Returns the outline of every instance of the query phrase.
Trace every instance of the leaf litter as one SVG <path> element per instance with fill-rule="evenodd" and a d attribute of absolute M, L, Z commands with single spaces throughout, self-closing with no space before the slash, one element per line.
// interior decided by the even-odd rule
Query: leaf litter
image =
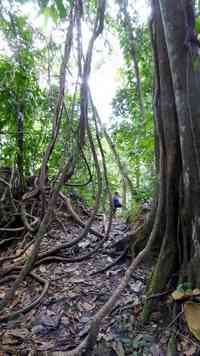
<path fill-rule="evenodd" d="M 130 256 L 125 258 L 106 272 L 90 275 L 114 261 L 115 257 L 107 253 L 107 249 L 124 236 L 127 226 L 117 217 L 114 222 L 110 236 L 103 249 L 87 260 L 71 263 L 61 262 L 57 263 L 53 262 L 39 266 L 34 270 L 44 278 L 50 280 L 50 286 L 40 305 L 28 313 L 6 323 L 2 323 L 0 333 L 0 355 L 28 354 L 32 350 L 42 351 L 67 350 L 77 346 L 88 331 L 90 323 L 94 315 L 107 300 L 119 284 L 130 262 Z M 151 267 L 148 263 L 144 264 L 135 271 L 139 279 L 132 277 L 127 288 L 111 312 L 102 323 L 98 338 L 98 342 L 94 354 L 98 356 L 107 356 L 144 355 L 162 356 L 166 355 L 170 332 L 166 327 L 169 317 L 169 310 L 165 321 L 162 314 L 158 312 L 146 326 L 141 323 L 141 315 L 145 292 L 145 284 L 147 277 L 151 271 Z M 41 249 L 43 252 L 62 243 L 72 240 L 80 234 L 81 228 L 73 222 L 65 223 L 65 235 L 54 222 L 50 234 L 44 238 Z M 28 278 L 21 285 L 11 306 L 16 310 L 30 302 L 40 293 L 41 287 L 35 280 Z M 89 233 L 87 238 L 78 244 L 78 251 L 72 248 L 68 251 L 62 251 L 61 256 L 73 255 L 86 253 L 99 239 Z M 176 333 L 179 339 L 178 348 L 180 355 L 191 355 L 198 351 L 198 345 L 191 343 L 187 335 Z M 12 285 L 8 282 L 6 286 L 0 287 L 0 300 L 4 297 L 7 289 Z M 93 227 L 100 232 L 102 228 L 99 216 Z M 8 250 L 8 255 L 14 255 L 12 246 Z"/>

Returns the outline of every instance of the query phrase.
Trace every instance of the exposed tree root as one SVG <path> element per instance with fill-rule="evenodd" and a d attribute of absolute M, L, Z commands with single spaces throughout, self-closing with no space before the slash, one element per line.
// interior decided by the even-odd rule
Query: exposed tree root
<path fill-rule="evenodd" d="M 137 236 L 137 234 L 141 232 L 144 228 L 144 224 L 143 224 L 140 226 L 135 230 L 132 230 L 126 234 L 128 235 L 126 236 L 130 237 Z"/>
<path fill-rule="evenodd" d="M 85 227 L 85 223 L 81 220 L 79 216 L 74 210 L 71 205 L 70 200 L 70 199 L 66 197 L 63 193 L 60 193 L 60 195 L 63 200 L 64 201 L 68 211 L 73 218 L 80 226 L 84 228 Z M 104 236 L 105 235 L 101 233 L 90 227 L 89 232 L 97 236 L 103 238 Z"/>
<path fill-rule="evenodd" d="M 33 241 L 30 241 L 25 247 L 24 249 L 19 252 L 19 253 L 15 255 L 7 256 L 0 258 L 0 265 L 4 263 L 5 261 L 14 260 L 18 259 L 19 258 L 24 254 L 25 254 L 25 253 L 32 244 L 33 246 Z"/>
<path fill-rule="evenodd" d="M 24 224 L 28 231 L 33 232 L 35 232 L 38 228 L 40 220 L 40 219 L 32 215 L 27 213 L 26 210 L 25 205 L 22 201 L 21 206 L 21 217 Z M 31 217 L 33 220 L 33 222 L 31 223 L 28 222 L 27 216 Z"/>
<path fill-rule="evenodd" d="M 75 245 L 83 239 L 82 233 L 80 236 L 69 242 L 61 244 L 57 246 L 46 252 L 39 254 L 38 259 L 43 259 L 53 255 L 59 252 L 60 250 L 73 247 Z M 105 241 L 105 237 L 102 233 L 101 236 L 103 238 L 99 243 L 97 247 L 93 251 L 88 253 L 88 254 L 81 257 L 67 258 L 65 258 L 65 261 L 74 262 L 81 261 L 86 258 L 90 256 L 98 250 L 102 245 Z"/>
<path fill-rule="evenodd" d="M 0 241 L 0 247 L 4 245 L 5 244 L 9 243 L 9 242 L 21 239 L 20 237 L 13 237 L 11 238 L 7 238 L 3 240 Z"/>
<path fill-rule="evenodd" d="M 75 257 L 71 257 L 53 256 L 49 256 L 49 254 L 47 251 L 47 256 L 42 258 L 43 259 L 38 259 L 34 265 L 34 267 L 41 265 L 39 264 L 48 263 L 54 261 L 64 262 L 69 263 L 81 262 L 88 259 L 93 256 L 98 251 L 105 241 L 105 237 L 104 240 L 101 240 L 94 250 L 91 251 L 84 255 Z"/>
<path fill-rule="evenodd" d="M 17 274 L 13 274 L 8 276 L 7 276 L 1 279 L 0 280 L 0 285 L 8 282 L 13 280 L 17 278 Z"/>
<path fill-rule="evenodd" d="M 126 255 L 128 251 L 128 247 L 127 247 L 116 260 L 112 262 L 103 268 L 94 272 L 91 273 L 90 276 L 97 275 L 97 274 L 105 272 L 114 266 Z"/>
<path fill-rule="evenodd" d="M 15 312 L 8 311 L 7 314 L 8 315 L 0 315 L 0 322 L 6 322 L 10 320 L 14 319 L 18 317 L 22 314 L 24 314 L 28 312 L 41 302 L 49 287 L 49 281 L 41 277 L 35 273 L 31 271 L 30 275 L 40 283 L 44 284 L 44 287 L 42 292 L 40 296 L 37 298 L 31 303 L 22 308 Z"/>
<path fill-rule="evenodd" d="M 12 272 L 16 271 L 20 271 L 22 267 L 22 264 L 21 267 L 19 263 L 15 263 L 15 264 L 9 266 L 5 268 L 0 271 L 0 277 L 2 278 Z"/>
<path fill-rule="evenodd" d="M 14 233 L 15 232 L 21 232 L 25 230 L 25 227 L 21 227 L 11 228 L 6 228 L 2 227 L 4 228 L 0 228 L 0 232 L 10 232 Z"/>

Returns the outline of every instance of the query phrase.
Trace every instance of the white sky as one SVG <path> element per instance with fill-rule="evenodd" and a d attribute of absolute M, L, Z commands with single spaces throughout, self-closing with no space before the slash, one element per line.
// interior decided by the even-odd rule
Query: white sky
<path fill-rule="evenodd" d="M 112 112 L 112 108 L 111 104 L 113 99 L 120 84 L 119 79 L 118 71 L 123 63 L 123 59 L 122 52 L 120 49 L 119 44 L 116 38 L 111 39 L 111 43 L 113 47 L 112 53 L 106 57 L 106 62 L 97 70 L 99 71 L 92 72 L 90 80 L 90 85 L 93 95 L 94 101 L 96 105 L 103 123 L 109 126 L 109 122 L 111 117 Z M 150 13 L 150 9 L 147 5 L 148 0 L 131 0 L 130 2 L 131 4 L 130 11 L 136 10 L 141 18 L 141 22 L 146 22 Z"/>
<path fill-rule="evenodd" d="M 110 42 L 112 46 L 112 50 L 109 53 L 108 48 L 105 47 L 103 39 L 98 39 L 97 46 L 96 45 L 97 51 L 94 55 L 94 59 L 92 72 L 90 80 L 90 85 L 95 105 L 96 105 L 102 120 L 105 124 L 109 125 L 109 119 L 111 116 L 112 111 L 111 102 L 115 95 L 119 82 L 118 70 L 122 66 L 123 62 L 122 53 L 120 49 L 119 44 L 117 40 L 114 36 L 110 35 Z M 32 23 L 36 24 L 37 27 L 44 27 L 44 23 L 46 30 L 45 32 L 49 33 L 52 31 L 53 23 L 50 18 L 46 24 L 42 15 L 38 16 L 38 8 L 31 2 L 21 6 L 22 12 L 30 18 Z M 137 10 L 141 18 L 141 22 L 146 21 L 148 17 L 149 13 L 149 9 L 147 6 L 147 0 L 131 0 L 130 12 L 131 11 Z M 2 48 L 1 44 L 0 51 Z M 58 40 L 60 43 L 60 38 Z"/>
<path fill-rule="evenodd" d="M 112 112 L 111 102 L 115 95 L 118 85 L 119 87 L 118 70 L 123 65 L 123 60 L 122 53 L 119 47 L 117 40 L 115 39 L 113 48 L 111 54 L 107 54 L 104 63 L 96 70 L 92 71 L 89 83 L 95 104 L 96 105 L 102 120 L 104 123 L 108 122 Z"/>

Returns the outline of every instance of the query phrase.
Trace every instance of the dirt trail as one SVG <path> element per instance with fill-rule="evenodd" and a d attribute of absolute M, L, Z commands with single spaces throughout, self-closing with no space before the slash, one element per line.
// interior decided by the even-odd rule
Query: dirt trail
<path fill-rule="evenodd" d="M 20 355 L 26 355 L 29 350 L 45 351 L 50 350 L 65 350 L 74 348 L 87 333 L 89 323 L 95 313 L 107 300 L 111 294 L 117 287 L 129 264 L 130 260 L 127 256 L 107 271 L 92 275 L 94 273 L 113 262 L 122 251 L 110 251 L 111 246 L 126 235 L 127 226 L 117 217 L 113 222 L 111 233 L 101 250 L 89 259 L 74 263 L 52 262 L 34 269 L 43 278 L 50 280 L 50 286 L 40 305 L 25 315 L 21 315 L 18 319 L 10 321 L 1 325 L 0 340 L 1 349 L 12 355 L 18 351 Z M 142 351 L 141 355 L 145 355 L 144 351 L 147 347 L 150 356 L 150 345 L 155 345 L 155 339 L 147 331 L 145 340 L 141 334 L 141 329 L 137 320 L 140 313 L 144 293 L 146 276 L 149 272 L 147 267 L 142 266 L 138 269 L 109 317 L 103 321 L 99 337 L 99 345 L 104 345 L 104 351 L 95 351 L 100 355 L 119 355 L 117 349 L 121 347 L 124 351 L 124 355 L 129 355 L 129 349 L 134 351 L 134 345 L 129 344 L 139 335 L 139 344 L 143 341 Z M 71 221 L 63 221 L 65 231 L 61 231 L 56 223 L 52 226 L 50 237 L 46 236 L 42 243 L 42 250 L 45 251 L 60 244 L 74 239 L 80 234 L 81 227 Z M 22 285 L 17 294 L 12 306 L 16 310 L 29 303 L 41 293 L 41 286 L 29 277 Z M 88 237 L 69 250 L 63 251 L 61 256 L 76 256 L 83 255 L 95 247 L 100 238 L 88 233 Z M 103 217 L 97 217 L 93 226 L 96 230 L 103 232 Z M 151 322 L 150 328 L 156 336 L 157 323 Z M 6 289 L 5 285 L 0 288 L 0 298 L 4 294 Z M 12 247 L 6 253 L 13 254 Z M 110 351 L 106 351 L 106 345 L 110 345 Z M 137 344 L 135 350 L 139 350 Z"/>

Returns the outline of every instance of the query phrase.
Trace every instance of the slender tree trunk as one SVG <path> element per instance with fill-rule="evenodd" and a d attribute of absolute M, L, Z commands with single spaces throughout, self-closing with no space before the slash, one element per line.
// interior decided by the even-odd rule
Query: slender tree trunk
<path fill-rule="evenodd" d="M 134 197 L 134 189 L 133 184 L 131 180 L 128 175 L 126 168 L 122 162 L 114 144 L 111 139 L 102 123 L 101 119 L 97 110 L 95 106 L 94 105 L 91 94 L 90 92 L 90 100 L 93 107 L 94 107 L 95 115 L 97 119 L 98 124 L 99 124 L 101 129 L 108 144 L 113 154 L 114 158 L 116 162 L 122 177 L 126 182 L 131 194 L 132 200 Z"/>
<path fill-rule="evenodd" d="M 122 181 L 123 192 L 122 197 L 122 204 L 123 208 L 125 208 L 126 210 L 127 206 L 127 186 L 126 181 L 124 178 Z"/>
<path fill-rule="evenodd" d="M 140 162 L 137 162 L 136 169 L 135 174 L 136 172 L 136 188 L 138 192 L 140 188 Z"/>
<path fill-rule="evenodd" d="M 17 102 L 16 122 L 17 124 L 17 163 L 19 174 L 20 184 L 20 188 L 21 194 L 24 190 L 24 119 L 22 111 L 20 110 L 20 106 Z"/>

